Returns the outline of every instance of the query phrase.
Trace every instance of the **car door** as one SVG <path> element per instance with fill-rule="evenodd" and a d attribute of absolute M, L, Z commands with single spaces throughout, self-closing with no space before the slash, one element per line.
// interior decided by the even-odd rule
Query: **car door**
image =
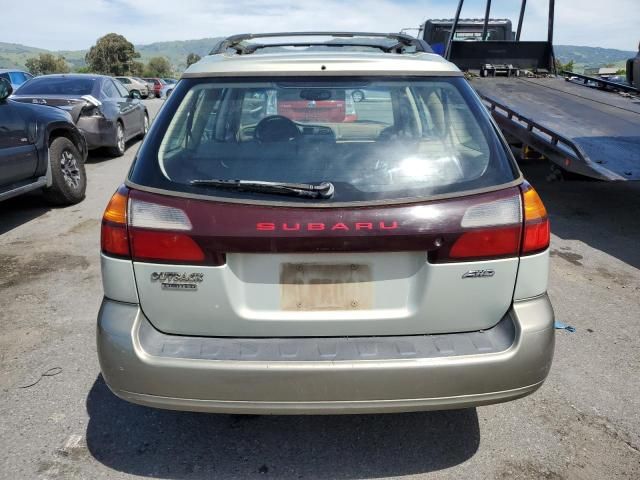
<path fill-rule="evenodd" d="M 143 127 L 141 112 L 141 106 L 140 101 L 129 97 L 129 93 L 125 87 L 117 81 L 113 81 L 114 88 L 116 89 L 117 95 L 117 100 L 119 104 L 122 117 L 125 124 L 125 134 L 127 138 L 130 138 L 142 131 Z"/>
<path fill-rule="evenodd" d="M 36 124 L 29 115 L 28 107 L 10 100 L 0 101 L 0 186 L 10 185 L 33 177 L 37 167 L 37 151 L 35 145 Z"/>

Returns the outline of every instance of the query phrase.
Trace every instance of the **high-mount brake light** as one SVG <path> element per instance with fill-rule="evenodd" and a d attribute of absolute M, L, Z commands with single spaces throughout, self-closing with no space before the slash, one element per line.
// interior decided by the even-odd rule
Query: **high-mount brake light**
<path fill-rule="evenodd" d="M 550 241 L 550 224 L 547 212 L 541 199 L 533 187 L 526 182 L 522 187 L 522 193 L 524 208 L 524 230 L 522 250 L 521 254 L 531 254 L 543 251 L 549 247 Z"/>
<path fill-rule="evenodd" d="M 110 255 L 130 258 L 129 239 L 127 229 L 127 213 L 128 191 L 126 187 L 122 186 L 113 195 L 103 215 L 101 230 L 101 248 L 103 253 Z"/>

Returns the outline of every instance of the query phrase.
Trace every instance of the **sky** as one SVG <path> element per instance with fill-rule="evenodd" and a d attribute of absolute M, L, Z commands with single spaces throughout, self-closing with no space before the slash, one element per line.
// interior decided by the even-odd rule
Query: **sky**
<path fill-rule="evenodd" d="M 0 42 L 16 43 L 53 50 L 76 50 L 89 48 L 99 36 L 112 32 L 121 33 L 135 44 L 146 44 L 160 41 L 185 40 L 229 35 L 236 33 L 311 30 L 398 31 L 403 28 L 416 27 L 428 18 L 452 18 L 455 12 L 458 0 L 234 0 L 29 0 L 27 13 L 21 1 L 3 0 Z M 556 0 L 555 44 L 596 46 L 636 51 L 640 40 L 640 0 Z M 548 0 L 528 0 L 522 40 L 546 39 L 546 31 Z M 492 18 L 511 18 L 516 24 L 520 0 L 492 0 Z M 483 17 L 485 0 L 465 0 L 462 17 Z"/>

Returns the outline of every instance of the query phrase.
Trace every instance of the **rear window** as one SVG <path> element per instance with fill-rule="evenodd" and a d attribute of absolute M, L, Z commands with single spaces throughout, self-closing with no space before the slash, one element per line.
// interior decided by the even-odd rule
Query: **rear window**
<path fill-rule="evenodd" d="M 37 77 L 24 84 L 19 90 L 19 95 L 29 95 L 33 94 L 40 95 L 86 95 L 91 94 L 94 85 L 95 79 L 91 78 L 82 78 L 48 77 Z"/>
<path fill-rule="evenodd" d="M 425 198 L 506 184 L 516 178 L 516 171 L 491 125 L 488 114 L 463 78 L 378 78 L 271 80 L 184 80 L 162 110 L 149 139 L 145 143 L 129 178 L 135 183 L 162 189 L 227 198 L 295 202 L 360 202 Z M 319 200 L 285 198 L 266 193 L 242 192 L 210 186 L 194 186 L 189 182 L 202 179 L 286 182 L 313 184 L 330 181 L 336 189 L 332 198 Z"/>

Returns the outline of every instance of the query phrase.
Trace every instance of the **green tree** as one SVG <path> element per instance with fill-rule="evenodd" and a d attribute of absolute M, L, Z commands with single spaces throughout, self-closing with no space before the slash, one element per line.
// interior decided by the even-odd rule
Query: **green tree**
<path fill-rule="evenodd" d="M 150 77 L 169 77 L 173 74 L 171 65 L 168 60 L 164 57 L 152 57 L 148 62 L 145 69 L 145 76 Z"/>
<path fill-rule="evenodd" d="M 187 67 L 197 62 L 201 59 L 201 56 L 197 54 L 193 53 L 189 53 L 186 60 Z"/>
<path fill-rule="evenodd" d="M 616 75 L 626 75 L 626 70 L 625 68 L 621 68 L 616 71 Z"/>
<path fill-rule="evenodd" d="M 131 67 L 130 72 L 132 76 L 140 77 L 142 76 L 144 71 L 144 67 L 145 67 L 143 63 L 138 61 L 133 61 L 131 65 Z"/>
<path fill-rule="evenodd" d="M 115 75 L 126 75 L 130 74 L 135 58 L 139 58 L 140 54 L 135 51 L 135 46 L 123 36 L 115 33 L 110 33 L 98 39 L 95 45 L 91 47 L 85 57 L 85 60 L 91 71 L 102 74 Z"/>
<path fill-rule="evenodd" d="M 29 72 L 35 75 L 40 75 L 56 73 L 68 73 L 70 70 L 69 66 L 63 56 L 55 56 L 49 53 L 39 53 L 37 57 L 32 57 L 26 60 L 25 65 Z"/>
<path fill-rule="evenodd" d="M 564 64 L 557 59 L 555 60 L 556 70 L 559 72 L 565 71 L 569 72 L 573 72 L 575 67 L 575 63 L 574 60 L 570 60 L 570 61 Z"/>

